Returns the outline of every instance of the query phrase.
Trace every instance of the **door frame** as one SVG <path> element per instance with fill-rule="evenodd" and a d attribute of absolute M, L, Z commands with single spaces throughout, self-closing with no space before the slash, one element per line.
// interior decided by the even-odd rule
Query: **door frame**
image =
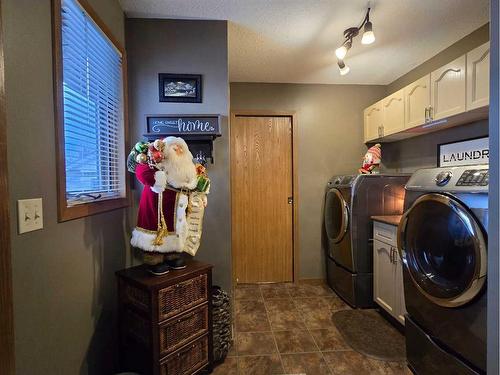
<path fill-rule="evenodd" d="M 230 110 L 229 135 L 229 155 L 231 210 L 231 247 L 232 269 L 232 285 L 236 286 L 236 273 L 233 238 L 233 234 L 234 226 L 232 225 L 233 209 L 232 198 L 233 200 L 232 187 L 232 182 L 231 157 L 232 153 L 231 146 L 231 123 L 237 119 L 235 118 L 241 116 L 250 117 L 290 117 L 292 124 L 292 192 L 293 196 L 292 225 L 292 268 L 293 282 L 296 283 L 299 281 L 299 265 L 300 261 L 299 240 L 299 220 L 298 213 L 299 199 L 298 176 L 297 169 L 298 171 L 298 124 L 296 111 L 253 110 Z"/>
<path fill-rule="evenodd" d="M 14 340 L 13 300 L 12 277 L 10 225 L 9 206 L 8 178 L 7 161 L 7 133 L 5 83 L 5 76 L 3 30 L 4 29 L 0 28 L 0 166 L 0 206 L 0 349 L 0 374 L 13 375 L 15 371 Z M 0 21 L 2 18 L 2 12 L 0 3 Z"/>

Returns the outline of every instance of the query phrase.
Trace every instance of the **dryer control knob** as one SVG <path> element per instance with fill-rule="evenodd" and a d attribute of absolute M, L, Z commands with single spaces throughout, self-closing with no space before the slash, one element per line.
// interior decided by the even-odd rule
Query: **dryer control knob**
<path fill-rule="evenodd" d="M 451 179 L 453 175 L 454 174 L 450 171 L 443 171 L 438 174 L 435 179 L 436 185 L 441 186 L 445 186 Z"/>

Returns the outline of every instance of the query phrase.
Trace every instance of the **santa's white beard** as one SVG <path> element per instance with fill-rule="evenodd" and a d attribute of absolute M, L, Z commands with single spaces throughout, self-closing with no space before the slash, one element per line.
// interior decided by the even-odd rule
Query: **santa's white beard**
<path fill-rule="evenodd" d="M 162 163 L 162 169 L 166 172 L 167 182 L 170 185 L 175 188 L 186 188 L 191 190 L 195 188 L 197 184 L 197 177 L 196 168 L 192 160 L 192 154 L 188 151 L 179 156 L 175 152 L 171 152 Z"/>

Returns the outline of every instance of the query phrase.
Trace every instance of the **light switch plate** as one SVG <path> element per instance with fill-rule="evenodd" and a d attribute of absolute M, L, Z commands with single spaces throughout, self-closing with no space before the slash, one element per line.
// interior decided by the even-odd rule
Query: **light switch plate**
<path fill-rule="evenodd" d="M 43 213 L 42 198 L 36 198 L 34 199 L 28 199 L 18 200 L 18 229 L 20 234 L 36 230 L 43 229 Z"/>

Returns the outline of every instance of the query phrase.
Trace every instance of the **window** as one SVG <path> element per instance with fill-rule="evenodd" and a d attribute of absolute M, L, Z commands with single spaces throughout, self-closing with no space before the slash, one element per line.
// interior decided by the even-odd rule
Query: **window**
<path fill-rule="evenodd" d="M 90 7 L 82 0 L 54 0 L 54 34 L 55 84 L 58 167 L 59 220 L 63 221 L 126 206 L 127 202 L 127 185 L 125 175 L 125 120 L 124 67 L 125 61 L 124 50 L 112 36 Z"/>

